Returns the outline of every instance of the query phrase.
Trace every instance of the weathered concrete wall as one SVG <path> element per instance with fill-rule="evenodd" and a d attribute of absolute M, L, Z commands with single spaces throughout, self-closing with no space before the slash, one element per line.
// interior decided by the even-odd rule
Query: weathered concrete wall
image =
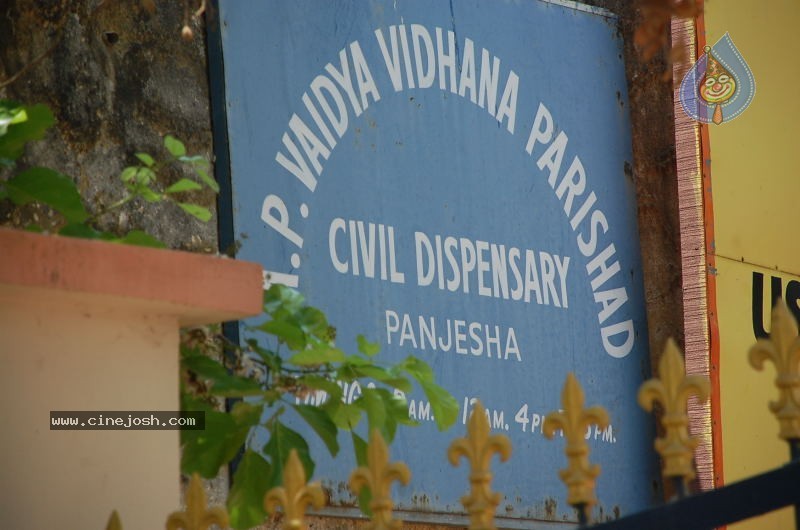
<path fill-rule="evenodd" d="M 190 153 L 212 157 L 205 51 L 202 33 L 190 43 L 180 39 L 184 8 L 179 1 L 157 2 L 158 8 L 152 15 L 136 0 L 5 0 L 0 3 L 0 78 L 8 79 L 53 45 L 54 49 L 42 61 L 0 92 L 0 96 L 26 103 L 46 103 L 54 112 L 57 122 L 44 141 L 32 144 L 21 164 L 44 165 L 74 177 L 91 209 L 120 199 L 123 189 L 117 176 L 126 165 L 135 163 L 134 153 L 141 151 L 164 156 L 161 137 L 171 133 L 185 142 Z M 159 237 L 172 247 L 209 251 L 216 249 L 216 222 L 199 223 L 172 204 L 135 204 L 116 214 L 102 219 L 105 228 L 120 231 L 139 227 Z M 214 208 L 214 194 L 191 195 L 191 201 Z M 10 213 L 6 204 L 5 217 L 0 209 L 0 222 L 20 221 L 19 213 Z M 170 183 L 177 175 L 166 174 L 164 179 Z"/>

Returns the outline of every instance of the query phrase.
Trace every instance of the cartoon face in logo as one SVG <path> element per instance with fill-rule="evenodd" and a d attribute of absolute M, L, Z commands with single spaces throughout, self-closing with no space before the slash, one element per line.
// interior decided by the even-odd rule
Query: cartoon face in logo
<path fill-rule="evenodd" d="M 755 93 L 755 82 L 751 71 L 727 33 L 712 47 L 705 47 L 704 52 L 685 76 L 681 84 L 679 95 L 683 109 L 691 118 L 701 122 L 719 124 L 732 120 L 743 112 L 750 105 Z"/>
<path fill-rule="evenodd" d="M 707 72 L 699 88 L 699 93 L 704 100 L 709 103 L 721 103 L 728 100 L 734 94 L 736 85 L 735 81 L 731 76 L 726 73 L 720 73 L 714 76 Z"/>
<path fill-rule="evenodd" d="M 713 54 L 710 48 L 705 49 L 707 60 L 707 68 L 702 78 L 698 91 L 701 98 L 713 107 L 712 123 L 719 124 L 724 120 L 722 109 L 722 105 L 730 99 L 734 94 L 736 90 L 736 82 L 729 72 L 724 68 Z"/>

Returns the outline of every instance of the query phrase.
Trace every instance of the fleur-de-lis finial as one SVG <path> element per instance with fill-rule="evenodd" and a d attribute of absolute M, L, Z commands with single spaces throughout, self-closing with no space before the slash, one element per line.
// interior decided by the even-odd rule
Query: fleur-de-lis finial
<path fill-rule="evenodd" d="M 228 514 L 225 509 L 220 507 L 207 508 L 207 501 L 200 477 L 195 473 L 191 478 L 186 493 L 186 510 L 182 512 L 174 512 L 170 514 L 166 522 L 166 530 L 207 530 L 215 524 L 222 528 L 229 528 Z"/>
<path fill-rule="evenodd" d="M 565 451 L 569 466 L 559 471 L 559 475 L 568 488 L 567 502 L 578 510 L 581 523 L 585 522 L 588 513 L 596 501 L 594 490 L 595 479 L 600 474 L 600 465 L 590 464 L 588 459 L 589 447 L 584 437 L 588 427 L 595 424 L 603 430 L 609 425 L 609 416 L 605 409 L 597 405 L 584 409 L 584 393 L 574 374 L 569 372 L 562 393 L 562 411 L 551 412 L 545 418 L 543 425 L 543 434 L 551 440 L 558 429 L 562 430 L 567 440 Z"/>
<path fill-rule="evenodd" d="M 655 447 L 664 461 L 663 476 L 673 478 L 683 478 L 684 484 L 696 477 L 693 465 L 693 453 L 700 440 L 689 436 L 688 427 L 687 401 L 691 395 L 696 395 L 700 402 L 707 401 L 710 390 L 710 383 L 706 377 L 698 375 L 686 375 L 683 357 L 675 341 L 670 338 L 659 361 L 659 378 L 653 378 L 643 383 L 638 394 L 638 400 L 641 407 L 651 412 L 656 401 L 661 403 L 664 409 L 661 422 L 665 430 L 665 435 L 655 441 Z"/>
<path fill-rule="evenodd" d="M 383 438 L 377 429 L 373 429 L 367 451 L 367 457 L 368 465 L 357 468 L 350 476 L 350 486 L 354 493 L 358 494 L 363 487 L 369 487 L 372 495 L 370 506 L 372 513 L 372 522 L 364 527 L 369 530 L 395 530 L 401 528 L 402 522 L 392 518 L 393 502 L 391 496 L 391 485 L 393 481 L 398 481 L 405 485 L 409 483 L 411 474 L 407 466 L 401 462 L 389 463 L 389 455 L 387 446 Z"/>
<path fill-rule="evenodd" d="M 511 443 L 507 436 L 501 434 L 489 435 L 490 429 L 485 409 L 480 402 L 476 402 L 468 423 L 468 435 L 453 441 L 448 450 L 448 456 L 450 463 L 454 466 L 458 466 L 460 457 L 464 457 L 469 461 L 471 468 L 469 478 L 471 486 L 469 494 L 462 497 L 461 501 L 470 516 L 470 530 L 494 530 L 494 513 L 501 499 L 501 494 L 491 491 L 490 486 L 492 475 L 490 468 L 490 462 L 494 452 L 500 456 L 501 461 L 505 462 L 511 456 Z"/>
<path fill-rule="evenodd" d="M 770 336 L 766 339 L 759 339 L 749 352 L 749 362 L 756 370 L 761 370 L 765 360 L 771 360 L 775 365 L 777 373 L 775 384 L 780 392 L 778 401 L 769 402 L 769 407 L 779 420 L 780 428 L 779 436 L 785 440 L 796 440 L 800 439 L 800 379 L 800 338 L 798 338 L 798 326 L 785 303 L 782 299 L 775 306 L 772 311 Z"/>
<path fill-rule="evenodd" d="M 105 530 L 122 530 L 122 525 L 117 511 L 113 510 L 111 514 L 108 522 Z"/>
<path fill-rule="evenodd" d="M 275 487 L 267 492 L 264 499 L 264 505 L 267 512 L 272 514 L 280 505 L 284 512 L 283 530 L 302 530 L 306 529 L 305 518 L 305 512 L 309 504 L 318 509 L 323 507 L 325 503 L 325 496 L 319 483 L 306 484 L 305 472 L 296 450 L 292 448 L 283 471 L 283 487 Z"/>

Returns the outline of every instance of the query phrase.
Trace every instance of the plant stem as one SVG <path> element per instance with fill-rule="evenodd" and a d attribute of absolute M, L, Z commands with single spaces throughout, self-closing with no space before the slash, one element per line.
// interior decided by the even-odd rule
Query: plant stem
<path fill-rule="evenodd" d="M 103 207 L 96 212 L 92 215 L 86 220 L 86 224 L 93 223 L 97 221 L 100 217 L 110 212 L 123 206 L 132 200 L 136 196 L 132 195 L 127 195 L 129 196 L 124 197 L 118 201 L 108 206 Z"/>

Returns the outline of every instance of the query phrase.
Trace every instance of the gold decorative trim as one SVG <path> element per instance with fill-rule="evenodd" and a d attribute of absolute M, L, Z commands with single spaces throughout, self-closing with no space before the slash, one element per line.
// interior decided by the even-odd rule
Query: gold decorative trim
<path fill-rule="evenodd" d="M 108 522 L 105 530 L 122 530 L 122 525 L 117 511 L 113 510 L 111 514 Z"/>
<path fill-rule="evenodd" d="M 652 411 L 655 403 L 660 403 L 664 409 L 661 422 L 665 430 L 665 435 L 655 440 L 655 447 L 664 461 L 663 473 L 665 477 L 678 477 L 687 482 L 695 477 L 693 462 L 694 450 L 699 443 L 698 439 L 690 436 L 688 430 L 687 400 L 694 394 L 701 401 L 707 401 L 710 393 L 710 384 L 707 377 L 696 375 L 686 375 L 682 353 L 673 339 L 670 338 L 659 361 L 659 378 L 652 378 L 641 385 L 638 395 L 639 404 L 647 411 Z"/>
<path fill-rule="evenodd" d="M 501 494 L 492 491 L 490 487 L 492 476 L 490 465 L 492 457 L 496 452 L 504 463 L 511 455 L 511 443 L 507 436 L 501 434 L 489 435 L 490 427 L 485 408 L 480 402 L 476 402 L 468 422 L 467 436 L 454 440 L 448 450 L 448 457 L 451 464 L 457 467 L 462 456 L 468 460 L 471 468 L 469 479 L 471 487 L 469 494 L 462 497 L 461 501 L 470 516 L 470 530 L 495 530 L 494 521 L 495 510 L 501 499 Z"/>
<path fill-rule="evenodd" d="M 274 513 L 278 507 L 282 507 L 284 514 L 284 519 L 281 526 L 285 530 L 303 530 L 307 528 L 305 521 L 305 512 L 309 505 L 318 509 L 323 507 L 325 503 L 325 496 L 319 483 L 306 484 L 305 472 L 296 450 L 292 448 L 283 471 L 283 487 L 275 487 L 267 492 L 264 499 L 264 505 L 267 513 Z"/>
<path fill-rule="evenodd" d="M 349 481 L 351 490 L 357 494 L 365 487 L 369 488 L 372 495 L 371 501 L 369 505 L 372 512 L 371 522 L 363 528 L 370 530 L 399 530 L 402 526 L 402 521 L 393 519 L 392 512 L 394 504 L 391 495 L 391 483 L 397 481 L 405 485 L 409 483 L 411 474 L 406 464 L 401 462 L 389 463 L 389 454 L 387 446 L 378 429 L 373 429 L 367 451 L 367 459 L 368 465 L 359 467 L 351 474 Z"/>
<path fill-rule="evenodd" d="M 200 477 L 196 472 L 191 478 L 186 493 L 186 510 L 181 512 L 174 512 L 168 516 L 166 523 L 166 530 L 207 530 L 215 524 L 224 529 L 229 527 L 228 515 L 225 509 L 221 507 L 207 508 L 207 500 Z"/>
<path fill-rule="evenodd" d="M 785 302 L 781 299 L 772 310 L 770 337 L 766 339 L 759 339 L 749 352 L 749 362 L 755 369 L 762 370 L 765 361 L 770 360 L 775 365 L 777 373 L 775 383 L 779 391 L 778 401 L 769 402 L 769 407 L 779 421 L 780 428 L 779 435 L 784 440 L 800 440 L 800 369 L 800 337 L 798 337 L 798 327 Z"/>
<path fill-rule="evenodd" d="M 567 440 L 565 451 L 569 467 L 559 470 L 559 476 L 568 488 L 567 502 L 578 509 L 581 516 L 586 516 L 596 502 L 594 491 L 595 481 L 600 472 L 600 465 L 590 464 L 588 457 L 590 451 L 585 436 L 587 429 L 593 424 L 604 430 L 609 424 L 609 413 L 602 407 L 596 405 L 588 408 L 584 408 L 585 399 L 583 390 L 574 374 L 569 372 L 562 393 L 562 410 L 552 412 L 546 415 L 543 425 L 543 433 L 549 440 L 553 438 L 557 430 L 561 430 Z"/>

